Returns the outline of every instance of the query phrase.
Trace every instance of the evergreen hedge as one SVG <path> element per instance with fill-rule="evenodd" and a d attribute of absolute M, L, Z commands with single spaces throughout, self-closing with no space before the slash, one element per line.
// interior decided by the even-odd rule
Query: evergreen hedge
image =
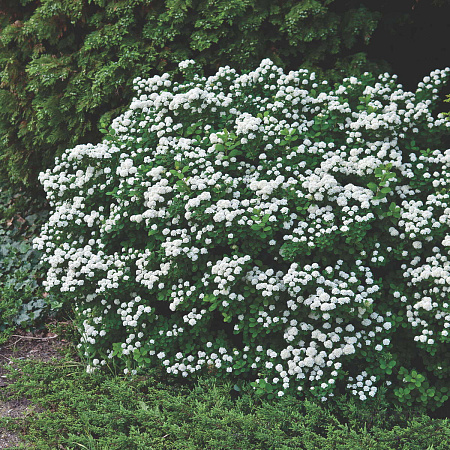
<path fill-rule="evenodd" d="M 124 111 L 132 92 L 132 80 L 137 76 L 147 77 L 159 73 L 172 71 L 181 60 L 194 59 L 212 73 L 221 65 L 227 64 L 240 69 L 254 67 L 264 57 L 269 57 L 278 64 L 289 68 L 312 67 L 350 74 L 368 67 L 360 50 L 368 42 L 381 14 L 352 1 L 338 2 L 331 0 L 307 0 L 300 2 L 293 0 L 124 0 L 5 0 L 0 9 L 0 158 L 3 174 L 12 182 L 34 186 L 38 172 L 52 164 L 54 155 L 73 145 L 100 140 L 99 128 Z"/>

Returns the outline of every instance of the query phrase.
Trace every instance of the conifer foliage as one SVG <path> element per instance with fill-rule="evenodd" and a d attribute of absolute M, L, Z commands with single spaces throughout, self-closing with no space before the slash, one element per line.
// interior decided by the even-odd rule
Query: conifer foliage
<path fill-rule="evenodd" d="M 345 11 L 334 12 L 334 0 L 305 0 L 300 2 L 292 0 L 151 0 L 4 0 L 0 9 L 0 140 L 1 144 L 0 157 L 3 174 L 13 181 L 33 185 L 40 170 L 51 165 L 53 156 L 72 145 L 99 140 L 99 128 L 123 111 L 132 93 L 131 80 L 137 76 L 147 77 L 156 73 L 171 72 L 179 61 L 193 58 L 212 74 L 221 65 L 229 64 L 239 69 L 252 68 L 264 57 L 269 57 L 280 65 L 296 69 L 301 66 L 311 66 L 344 69 L 349 74 L 359 68 L 365 58 L 356 50 L 368 42 L 380 15 L 361 6 L 348 6 Z"/>

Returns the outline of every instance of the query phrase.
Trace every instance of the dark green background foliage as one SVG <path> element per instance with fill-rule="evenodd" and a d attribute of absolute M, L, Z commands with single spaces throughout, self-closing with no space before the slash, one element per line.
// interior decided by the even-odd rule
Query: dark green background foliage
<path fill-rule="evenodd" d="M 0 419 L 0 424 L 13 430 L 25 432 L 29 447 L 41 450 L 63 449 L 130 450 L 164 449 L 195 450 L 286 450 L 291 449 L 318 450 L 363 450 L 367 449 L 386 450 L 400 449 L 417 450 L 448 450 L 450 443 L 450 425 L 448 420 L 433 419 L 413 409 L 393 409 L 383 398 L 370 405 L 356 404 L 354 400 L 344 398 L 337 402 L 322 405 L 287 397 L 272 402 L 261 399 L 246 386 L 237 394 L 230 385 L 210 378 L 201 379 L 194 386 L 186 386 L 157 371 L 132 381 L 100 373 L 87 375 L 83 366 L 67 359 L 51 363 L 22 362 L 13 376 L 16 381 L 1 392 L 3 400 L 26 397 L 41 409 L 16 419 L 8 418 Z"/>
<path fill-rule="evenodd" d="M 0 12 L 0 105 L 0 163 L 9 178 L 16 183 L 35 184 L 37 172 L 51 164 L 54 154 L 79 143 L 94 142 L 100 139 L 99 128 L 123 111 L 132 98 L 132 80 L 137 76 L 145 77 L 166 71 L 172 71 L 180 60 L 194 59 L 205 67 L 206 73 L 226 64 L 242 69 L 254 67 L 266 56 L 280 65 L 295 68 L 302 66 L 340 70 L 347 74 L 370 68 L 360 50 L 367 44 L 381 14 L 352 1 L 316 0 L 145 0 L 4 0 Z"/>
<path fill-rule="evenodd" d="M 137 76 L 145 77 L 173 70 L 179 61 L 192 58 L 204 66 L 206 73 L 215 71 L 219 66 L 228 64 L 240 70 L 253 67 L 267 56 L 286 69 L 311 68 L 319 72 L 325 71 L 329 80 L 352 75 L 368 70 L 376 72 L 392 69 L 413 85 L 433 69 L 447 65 L 442 59 L 448 54 L 448 46 L 440 36 L 448 35 L 450 23 L 445 20 L 450 12 L 450 4 L 442 0 L 241 0 L 2 0 L 0 11 L 0 174 L 11 182 L 33 188 L 32 196 L 42 192 L 35 181 L 39 170 L 51 166 L 54 155 L 77 144 L 98 141 L 101 137 L 99 129 L 124 110 L 132 97 L 132 80 Z"/>
<path fill-rule="evenodd" d="M 414 74 L 424 75 L 440 65 L 440 60 L 429 56 L 447 54 L 428 37 L 435 30 L 444 31 L 439 24 L 449 11 L 445 1 L 397 0 L 213 0 L 3 0 L 0 10 L 0 167 L 10 182 L 35 187 L 37 172 L 52 164 L 54 155 L 77 144 L 98 141 L 101 136 L 99 129 L 124 110 L 132 96 L 132 80 L 137 76 L 145 77 L 173 70 L 179 61 L 192 58 L 204 66 L 206 73 L 215 71 L 219 66 L 228 64 L 240 70 L 253 67 L 267 56 L 286 69 L 313 68 L 319 72 L 325 71 L 329 80 L 370 70 L 377 72 L 389 69 L 386 60 Z M 424 54 L 427 59 L 417 64 Z M 403 41 L 402 48 L 395 45 Z"/>

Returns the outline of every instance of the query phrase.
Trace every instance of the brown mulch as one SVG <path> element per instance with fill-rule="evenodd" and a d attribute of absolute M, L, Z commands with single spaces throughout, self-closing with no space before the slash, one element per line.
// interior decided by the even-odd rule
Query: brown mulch
<path fill-rule="evenodd" d="M 3 391 L 13 381 L 8 378 L 9 372 L 6 367 L 14 367 L 15 360 L 35 359 L 42 361 L 48 361 L 54 358 L 62 358 L 62 352 L 69 344 L 64 339 L 60 339 L 57 334 L 44 332 L 34 334 L 20 331 L 16 331 L 5 344 L 0 345 L 0 417 L 18 418 L 23 417 L 37 410 L 36 406 L 26 399 L 8 399 L 7 392 Z M 0 449 L 5 449 L 13 447 L 23 443 L 17 435 L 0 426 Z"/>

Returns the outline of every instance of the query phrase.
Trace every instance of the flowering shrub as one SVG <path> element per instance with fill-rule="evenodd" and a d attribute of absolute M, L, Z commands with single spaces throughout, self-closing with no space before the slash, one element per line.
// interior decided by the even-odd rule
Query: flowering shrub
<path fill-rule="evenodd" d="M 450 369 L 448 348 L 450 264 L 448 260 L 450 200 L 450 150 L 439 149 L 450 123 L 430 113 L 438 88 L 447 77 L 450 69 L 433 71 L 414 92 L 404 92 L 394 76 L 348 78 L 334 88 L 305 70 L 286 74 L 267 59 L 255 71 L 241 75 L 226 66 L 207 79 L 196 76 L 190 60 L 179 65 L 186 74 L 185 82 L 173 83 L 167 75 L 134 80 L 137 95 L 127 112 L 113 121 L 109 137 L 99 144 L 79 145 L 65 152 L 53 168 L 39 176 L 54 211 L 34 245 L 45 252 L 44 260 L 49 266 L 45 289 L 60 293 L 75 305 L 83 337 L 79 346 L 89 360 L 89 372 L 113 359 L 124 362 L 125 374 L 155 363 L 163 365 L 168 373 L 186 376 L 208 370 L 224 376 L 254 377 L 254 388 L 271 396 L 292 392 L 306 392 L 324 400 L 345 389 L 362 400 L 373 397 L 383 385 L 402 402 L 439 406 L 448 398 Z"/>

